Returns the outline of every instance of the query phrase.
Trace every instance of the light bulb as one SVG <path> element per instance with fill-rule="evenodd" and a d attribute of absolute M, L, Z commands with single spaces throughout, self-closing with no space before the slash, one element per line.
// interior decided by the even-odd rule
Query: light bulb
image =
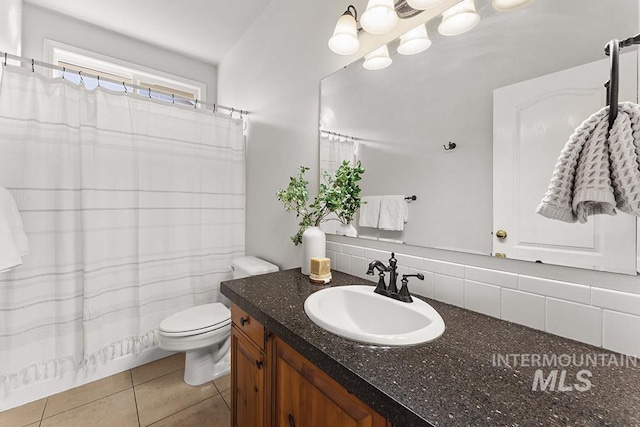
<path fill-rule="evenodd" d="M 329 47 L 334 53 L 342 55 L 350 55 L 356 53 L 360 47 L 360 43 L 358 39 L 358 35 L 357 26 L 355 18 L 349 9 L 337 20 L 333 35 L 329 40 L 328 45 Z"/>
<path fill-rule="evenodd" d="M 383 34 L 392 30 L 396 25 L 398 21 L 398 16 L 396 12 L 393 0 L 369 0 L 367 7 L 360 20 L 363 29 L 372 34 Z"/>
<path fill-rule="evenodd" d="M 439 33 L 445 36 L 453 36 L 465 33 L 475 27 L 480 22 L 480 17 L 475 8 L 474 0 L 464 0 L 442 13 L 443 20 L 438 29 Z"/>
<path fill-rule="evenodd" d="M 381 46 L 381 47 L 366 55 L 365 56 L 365 60 L 363 64 L 363 67 L 368 70 L 378 70 L 383 69 L 387 67 L 392 64 L 392 59 L 390 58 L 388 49 L 386 45 Z"/>
<path fill-rule="evenodd" d="M 525 4 L 531 0 L 493 0 L 492 2 L 493 8 L 499 11 L 506 11 L 514 9 Z"/>
<path fill-rule="evenodd" d="M 431 46 L 431 42 L 428 36 L 425 24 L 421 24 L 400 37 L 400 43 L 397 49 L 397 53 L 404 55 L 410 55 L 419 53 L 427 49 Z"/>

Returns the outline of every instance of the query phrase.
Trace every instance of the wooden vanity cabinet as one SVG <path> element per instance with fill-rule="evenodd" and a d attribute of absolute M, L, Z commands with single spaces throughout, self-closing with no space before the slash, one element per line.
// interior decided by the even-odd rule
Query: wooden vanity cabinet
<path fill-rule="evenodd" d="M 391 426 L 383 417 L 361 401 L 279 338 L 268 335 L 262 325 L 233 303 L 232 308 L 232 426 L 237 427 L 381 427 Z"/>
<path fill-rule="evenodd" d="M 267 349 L 271 347 L 266 345 L 265 340 L 264 327 L 258 322 L 237 306 L 232 305 L 231 358 L 231 424 L 235 427 L 266 427 L 271 426 L 270 420 L 271 416 L 268 397 L 270 393 L 269 362 Z"/>

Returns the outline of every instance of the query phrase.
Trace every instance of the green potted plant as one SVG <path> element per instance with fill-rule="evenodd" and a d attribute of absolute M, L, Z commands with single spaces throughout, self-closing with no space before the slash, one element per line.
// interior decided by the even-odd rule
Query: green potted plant
<path fill-rule="evenodd" d="M 327 220 L 331 213 L 335 213 L 338 220 L 344 224 L 348 224 L 361 204 L 359 181 L 364 170 L 359 161 L 352 168 L 346 160 L 338 169 L 334 177 L 325 172 L 324 176 L 325 182 L 321 183 L 318 195 L 314 199 L 309 205 L 309 192 L 307 188 L 308 183 L 304 175 L 310 168 L 301 165 L 296 176 L 291 177 L 287 188 L 278 190 L 276 196 L 283 204 L 287 212 L 293 211 L 300 220 L 298 232 L 290 238 L 295 245 L 303 244 L 303 255 L 302 270 L 303 274 L 309 274 L 309 257 L 324 257 L 326 240 L 324 233 L 319 228 L 320 223 Z"/>

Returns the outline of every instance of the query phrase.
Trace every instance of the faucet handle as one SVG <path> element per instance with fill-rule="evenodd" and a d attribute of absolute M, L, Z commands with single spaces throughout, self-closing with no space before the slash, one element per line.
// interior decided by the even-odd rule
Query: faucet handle
<path fill-rule="evenodd" d="M 401 281 L 402 285 L 400 290 L 398 293 L 399 299 L 405 302 L 411 302 L 413 301 L 408 289 L 408 277 L 416 277 L 420 280 L 424 280 L 424 275 L 420 273 L 416 274 L 402 275 L 402 279 Z"/>

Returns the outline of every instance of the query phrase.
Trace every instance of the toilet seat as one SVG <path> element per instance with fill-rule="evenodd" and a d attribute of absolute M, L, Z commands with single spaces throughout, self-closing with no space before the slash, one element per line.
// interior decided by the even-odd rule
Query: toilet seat
<path fill-rule="evenodd" d="M 221 303 L 211 303 L 192 307 L 173 314 L 162 321 L 159 328 L 161 335 L 176 337 L 199 335 L 221 329 L 227 328 L 231 322 L 231 317 L 230 310 Z"/>

